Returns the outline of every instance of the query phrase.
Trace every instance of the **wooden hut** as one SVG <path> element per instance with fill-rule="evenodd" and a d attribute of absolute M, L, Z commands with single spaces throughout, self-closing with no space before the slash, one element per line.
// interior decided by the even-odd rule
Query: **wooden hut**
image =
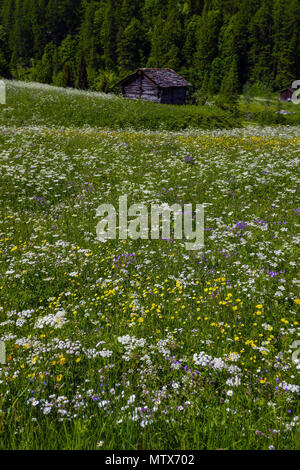
<path fill-rule="evenodd" d="M 187 88 L 193 86 L 171 69 L 166 69 L 140 68 L 135 73 L 128 76 L 119 82 L 122 92 L 124 98 L 132 99 L 136 99 L 140 98 L 144 100 L 167 104 L 183 105 L 185 102 Z"/>
<path fill-rule="evenodd" d="M 288 88 L 284 90 L 280 93 L 280 100 L 286 102 L 291 101 L 292 97 L 292 96 L 295 91 L 293 88 Z"/>

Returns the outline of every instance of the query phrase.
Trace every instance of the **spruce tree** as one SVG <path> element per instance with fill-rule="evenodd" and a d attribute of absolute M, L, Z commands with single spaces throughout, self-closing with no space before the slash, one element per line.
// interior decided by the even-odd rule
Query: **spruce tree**
<path fill-rule="evenodd" d="M 279 89 L 288 86 L 300 76 L 300 44 L 299 40 L 300 22 L 300 0 L 197 0 L 0 0 L 0 23 L 6 39 L 1 44 L 1 71 L 19 76 L 38 73 L 42 80 L 50 81 L 51 70 L 56 83 L 61 83 L 62 71 L 65 78 L 68 74 L 68 67 L 72 68 L 72 80 L 78 87 L 79 81 L 85 85 L 86 79 L 82 74 L 86 70 L 88 86 L 95 86 L 100 71 L 114 72 L 123 75 L 141 66 L 174 68 L 196 86 L 201 87 L 205 76 L 209 76 L 208 87 L 210 93 L 218 93 L 222 83 L 227 81 L 232 64 L 236 61 L 239 90 L 247 81 L 273 84 L 273 88 Z M 49 53 L 48 44 L 54 44 L 56 48 L 50 63 L 46 64 Z M 84 68 L 81 53 L 85 62 Z M 41 70 L 42 62 L 45 70 Z"/>
<path fill-rule="evenodd" d="M 7 42 L 7 34 L 3 26 L 0 25 L 0 76 L 2 76 L 10 78 L 10 76 L 8 64 L 9 58 L 9 50 Z"/>
<path fill-rule="evenodd" d="M 273 0 L 264 0 L 261 6 L 251 20 L 249 26 L 249 40 L 250 48 L 248 57 L 250 70 L 249 77 L 253 82 L 260 82 L 262 83 L 267 80 L 273 79 L 273 59 L 272 55 L 273 39 L 272 35 L 273 25 L 273 15 L 272 17 Z"/>
<path fill-rule="evenodd" d="M 198 105 L 205 105 L 207 101 L 209 95 L 208 90 L 208 85 L 209 77 L 208 72 L 207 72 L 204 77 L 201 88 L 200 89 L 196 94 L 196 100 Z"/>
<path fill-rule="evenodd" d="M 55 43 L 51 42 L 45 48 L 44 53 L 42 57 L 38 62 L 35 69 L 33 76 L 35 80 L 42 83 L 46 83 L 51 84 L 53 80 L 54 64 L 54 60 L 56 49 Z"/>
<path fill-rule="evenodd" d="M 239 58 L 235 57 L 228 72 L 224 78 L 221 87 L 220 92 L 216 99 L 216 104 L 222 108 L 227 109 L 236 114 L 238 113 L 238 109 L 237 105 L 239 96 L 240 86 L 240 82 L 238 74 L 238 59 Z"/>
<path fill-rule="evenodd" d="M 107 70 L 114 69 L 116 66 L 116 48 L 117 24 L 117 17 L 116 13 L 117 11 L 116 4 L 116 0 L 107 0 L 107 5 L 105 11 L 101 32 L 103 48 L 103 57 L 104 65 Z"/>
<path fill-rule="evenodd" d="M 274 83 L 276 90 L 290 85 L 295 78 L 297 67 L 297 56 L 300 21 L 299 15 L 300 13 L 299 4 L 299 0 L 290 0 L 288 3 L 283 0 L 275 0 L 274 11 L 274 27 L 273 34 L 274 46 L 273 50 L 274 64 Z"/>
<path fill-rule="evenodd" d="M 133 71 L 141 65 L 144 59 L 143 42 L 145 32 L 140 22 L 137 18 L 133 17 L 131 21 L 128 25 L 124 30 L 120 42 L 118 46 L 118 62 L 121 75 L 127 72 Z"/>
<path fill-rule="evenodd" d="M 72 87 L 74 86 L 74 82 L 73 69 L 71 65 L 68 62 L 64 64 L 62 72 L 62 79 L 61 86 L 66 87 Z"/>
<path fill-rule="evenodd" d="M 228 102 L 236 102 L 239 94 L 240 88 L 240 83 L 239 79 L 237 61 L 238 63 L 238 59 L 239 58 L 235 57 L 227 74 L 224 78 L 221 87 L 220 92 L 223 97 L 227 98 Z"/>
<path fill-rule="evenodd" d="M 88 81 L 86 65 L 85 59 L 83 54 L 81 53 L 79 62 L 78 64 L 76 81 L 75 84 L 76 88 L 84 90 L 88 88 Z"/>
<path fill-rule="evenodd" d="M 199 79 L 202 81 L 206 73 L 210 73 L 210 67 L 213 60 L 217 57 L 218 53 L 218 42 L 219 32 L 221 24 L 221 14 L 220 10 L 213 10 L 204 13 L 199 24 L 198 42 L 197 49 L 194 56 L 194 65 L 198 71 Z"/>
<path fill-rule="evenodd" d="M 208 89 L 209 94 L 213 95 L 217 94 L 220 90 L 224 77 L 224 73 L 225 73 L 223 60 L 219 57 L 218 57 L 213 60 L 211 67 L 211 71 L 209 76 Z"/>

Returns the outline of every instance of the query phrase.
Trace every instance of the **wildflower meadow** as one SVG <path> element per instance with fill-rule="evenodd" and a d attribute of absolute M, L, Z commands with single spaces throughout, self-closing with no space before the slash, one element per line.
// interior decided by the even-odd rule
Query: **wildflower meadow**
<path fill-rule="evenodd" d="M 101 110 L 119 106 L 134 113 L 134 104 L 108 95 L 58 89 L 41 85 L 7 82 L 7 104 L 0 107 L 0 339 L 6 350 L 0 366 L 0 449 L 107 449 L 132 450 L 221 449 L 282 450 L 299 449 L 299 360 L 300 356 L 299 319 L 299 182 L 300 126 L 251 127 L 228 129 L 189 129 L 178 131 L 103 125 Z M 127 194 L 129 204 L 205 204 L 205 246 L 201 250 L 187 251 L 185 239 L 134 239 L 97 241 L 97 209 L 101 203 L 118 206 L 119 197 Z M 77 119 L 77 112 L 87 119 Z"/>

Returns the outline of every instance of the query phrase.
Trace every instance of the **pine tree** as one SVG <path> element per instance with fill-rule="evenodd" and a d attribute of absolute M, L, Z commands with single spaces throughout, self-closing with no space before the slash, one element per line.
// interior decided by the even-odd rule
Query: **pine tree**
<path fill-rule="evenodd" d="M 117 29 L 116 12 L 116 5 L 115 0 L 107 0 L 107 5 L 105 11 L 104 18 L 101 31 L 103 48 L 103 57 L 104 65 L 107 70 L 114 69 L 116 66 L 116 55 L 117 57 L 116 49 L 117 45 L 116 44 Z"/>
<path fill-rule="evenodd" d="M 35 69 L 34 74 L 34 79 L 42 83 L 46 83 L 51 84 L 53 80 L 54 65 L 54 61 L 56 49 L 55 43 L 51 42 L 45 48 L 44 53 L 42 57 L 38 62 Z"/>
<path fill-rule="evenodd" d="M 199 26 L 199 16 L 195 15 L 186 21 L 185 26 L 185 35 L 183 51 L 184 65 L 187 67 L 192 67 L 193 63 L 193 56 L 197 46 L 197 33 Z"/>
<path fill-rule="evenodd" d="M 223 77 L 227 75 L 233 63 L 236 59 L 238 55 L 237 44 L 237 39 L 235 34 L 237 17 L 234 14 L 222 27 L 219 34 L 219 41 L 218 48 L 219 50 L 218 57 L 220 57 L 222 61 L 224 70 Z"/>
<path fill-rule="evenodd" d="M 10 32 L 9 42 L 11 46 L 12 52 L 11 67 L 14 68 L 20 63 L 23 63 L 26 53 L 24 46 L 23 33 L 22 10 L 22 0 L 16 0 L 13 16 L 13 26 Z"/>
<path fill-rule="evenodd" d="M 164 66 L 174 69 L 179 68 L 181 63 L 181 54 L 182 32 L 181 19 L 178 11 L 177 4 L 176 0 L 169 0 L 169 4 L 168 15 L 161 35 L 164 42 L 164 51 L 163 60 Z"/>
<path fill-rule="evenodd" d="M 37 1 L 35 0 L 31 0 L 31 6 L 29 14 L 30 18 L 30 26 L 32 31 L 33 37 L 33 55 L 40 58 L 47 43 L 46 32 L 46 4 L 47 0 L 41 0 Z"/>
<path fill-rule="evenodd" d="M 239 58 L 235 57 L 229 70 L 227 74 L 224 78 L 222 82 L 220 92 L 222 96 L 226 98 L 230 102 L 236 102 L 240 91 L 240 82 L 238 72 L 238 68 L 237 64 Z"/>
<path fill-rule="evenodd" d="M 61 43 L 61 44 L 58 49 L 58 50 L 60 65 L 61 66 L 68 62 L 74 64 L 76 59 L 77 48 L 78 44 L 77 38 L 69 34 L 66 37 Z"/>
<path fill-rule="evenodd" d="M 225 71 L 224 66 L 223 60 L 219 57 L 218 57 L 213 60 L 211 67 L 211 71 L 209 76 L 208 89 L 209 94 L 213 95 L 217 94 L 220 90 L 224 76 Z"/>
<path fill-rule="evenodd" d="M 96 80 L 96 90 L 101 91 L 105 93 L 107 93 L 111 92 L 115 85 L 117 80 L 117 78 L 114 72 L 112 71 L 107 71 L 103 71 L 102 70 Z"/>
<path fill-rule="evenodd" d="M 58 45 L 68 34 L 73 35 L 77 33 L 80 26 L 80 10 L 81 0 L 48 0 L 46 11 L 47 37 L 48 41 L 54 41 Z"/>
<path fill-rule="evenodd" d="M 88 88 L 88 79 L 86 65 L 86 64 L 83 53 L 82 55 L 81 53 L 80 58 L 78 65 L 76 82 L 75 84 L 76 88 L 84 90 Z"/>
<path fill-rule="evenodd" d="M 235 57 L 227 74 L 223 79 L 221 87 L 220 92 L 215 101 L 217 105 L 224 109 L 229 110 L 235 114 L 239 113 L 237 105 L 239 96 L 240 86 L 240 82 L 238 74 L 238 59 L 239 58 Z"/>
<path fill-rule="evenodd" d="M 194 65 L 198 71 L 199 79 L 202 81 L 206 73 L 210 73 L 210 67 L 213 60 L 217 57 L 218 53 L 218 42 L 219 32 L 221 24 L 221 12 L 218 10 L 214 10 L 205 12 L 201 19 L 199 27 L 198 41 L 198 45 L 194 57 Z"/>
<path fill-rule="evenodd" d="M 204 77 L 202 85 L 200 89 L 196 94 L 196 100 L 198 105 L 205 105 L 207 101 L 209 95 L 208 90 L 208 85 L 209 77 L 208 72 L 207 72 Z"/>
<path fill-rule="evenodd" d="M 93 87 L 97 85 L 99 72 L 105 70 L 123 75 L 141 66 L 174 68 L 196 86 L 201 87 L 205 76 L 208 76 L 208 92 L 215 94 L 228 82 L 232 64 L 236 63 L 239 90 L 247 81 L 271 84 L 276 89 L 288 86 L 300 76 L 300 43 L 299 39 L 300 23 L 300 0 L 195 0 L 0 0 L 0 24 L 6 41 L 0 40 L 0 51 L 1 73 L 12 74 L 19 77 L 23 75 L 39 76 L 42 81 L 49 81 L 51 74 L 56 83 L 67 82 Z M 55 48 L 52 58 L 48 55 L 54 44 Z"/>
<path fill-rule="evenodd" d="M 121 74 L 125 74 L 127 72 L 133 71 L 141 65 L 144 59 L 143 50 L 142 46 L 145 32 L 139 20 L 134 17 L 126 28 L 123 32 L 122 37 L 118 46 L 118 62 Z"/>
<path fill-rule="evenodd" d="M 7 42 L 7 34 L 3 26 L 0 25 L 0 76 L 6 77 L 10 78 L 9 67 L 8 68 L 9 54 L 9 50 Z"/>
<path fill-rule="evenodd" d="M 83 14 L 83 19 L 80 27 L 78 47 L 83 54 L 85 59 L 89 86 L 94 86 L 97 71 L 104 66 L 102 57 L 104 52 L 103 49 L 101 30 L 104 18 L 104 14 L 105 10 L 103 5 L 95 1 L 89 1 L 91 2 L 84 1 L 82 6 Z"/>
<path fill-rule="evenodd" d="M 73 87 L 74 85 L 74 80 L 73 69 L 71 65 L 68 62 L 64 64 L 62 72 L 62 79 L 61 86 L 66 87 Z"/>
<path fill-rule="evenodd" d="M 11 31 L 12 31 L 14 24 L 14 23 L 14 22 L 15 0 L 6 0 L 2 8 L 1 15 L 1 22 L 5 32 L 8 36 Z"/>
<path fill-rule="evenodd" d="M 286 3 L 284 0 L 275 0 L 274 11 L 274 29 L 273 33 L 274 47 L 273 51 L 274 63 L 274 74 L 275 78 L 274 82 L 275 88 L 279 89 L 286 86 L 290 85 L 295 78 L 297 67 L 297 56 L 300 21 L 300 11 L 299 0 L 292 0 Z"/>
<path fill-rule="evenodd" d="M 265 0 L 254 16 L 249 25 L 249 42 L 250 46 L 249 55 L 249 70 L 250 68 L 249 78 L 254 82 L 261 82 L 268 81 L 273 78 L 273 59 L 272 55 L 273 39 L 272 35 L 273 23 L 272 10 L 273 4 L 273 0 Z"/>
<path fill-rule="evenodd" d="M 147 63 L 148 67 L 163 67 L 164 45 L 161 36 L 161 32 L 164 26 L 164 21 L 161 13 L 156 20 L 152 35 L 151 42 L 151 51 L 150 56 Z"/>

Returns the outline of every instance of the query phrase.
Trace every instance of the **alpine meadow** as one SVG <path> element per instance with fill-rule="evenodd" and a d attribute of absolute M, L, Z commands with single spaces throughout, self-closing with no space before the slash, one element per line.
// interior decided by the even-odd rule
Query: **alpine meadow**
<path fill-rule="evenodd" d="M 0 450 L 77 450 L 114 451 L 113 458 L 123 451 L 166 451 L 223 451 L 300 450 L 300 406 L 299 231 L 300 81 L 300 0 L 59 0 L 0 0 Z M 195 227 L 200 228 L 204 243 L 193 246 Z M 153 229 L 153 207 L 162 209 Z M 120 201 L 126 200 L 128 214 L 120 211 Z M 111 229 L 99 237 L 99 227 Z M 175 103 L 178 98 L 186 100 L 182 106 Z M 201 207 L 204 220 L 197 219 Z"/>

